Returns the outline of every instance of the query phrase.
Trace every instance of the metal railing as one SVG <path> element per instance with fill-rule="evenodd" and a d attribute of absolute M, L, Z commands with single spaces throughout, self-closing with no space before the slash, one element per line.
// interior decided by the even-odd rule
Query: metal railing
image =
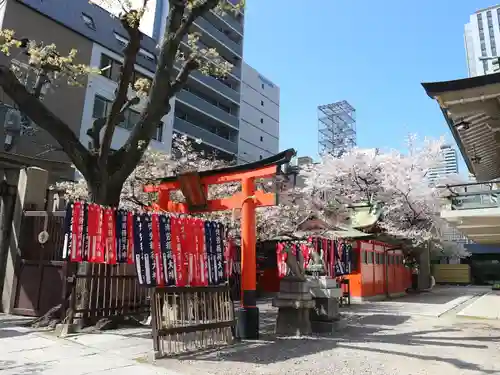
<path fill-rule="evenodd" d="M 486 183 L 481 182 L 440 186 L 444 191 L 448 190 L 450 194 L 445 197 L 451 205 L 451 210 L 462 210 L 479 209 L 500 207 L 500 181 L 495 180 Z"/>

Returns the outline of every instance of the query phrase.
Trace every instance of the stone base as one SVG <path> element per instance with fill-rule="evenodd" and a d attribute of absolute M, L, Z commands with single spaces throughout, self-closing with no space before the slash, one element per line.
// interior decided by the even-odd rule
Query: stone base
<path fill-rule="evenodd" d="M 341 288 L 330 288 L 328 289 L 316 287 L 312 287 L 311 290 L 311 295 L 315 298 L 326 298 L 337 299 L 341 297 L 342 297 L 343 292 Z"/>
<path fill-rule="evenodd" d="M 75 324 L 61 323 L 57 324 L 54 331 L 57 337 L 59 337 L 63 338 L 69 335 L 73 334 L 78 333 L 79 329 L 79 326 Z"/>
<path fill-rule="evenodd" d="M 280 283 L 280 291 L 275 299 L 273 299 L 273 306 L 278 308 L 278 314 L 276 322 L 275 331 L 276 335 L 291 336 L 295 336 L 310 335 L 312 332 L 310 318 L 310 311 L 315 305 L 310 292 L 310 286 L 308 282 L 300 280 L 288 279 L 284 278 Z"/>
<path fill-rule="evenodd" d="M 316 321 L 330 321 L 338 319 L 340 315 L 339 306 L 338 300 L 333 298 L 314 298 L 315 305 L 311 312 L 311 320 Z"/>
<path fill-rule="evenodd" d="M 307 281 L 311 287 L 311 288 L 332 289 L 337 288 L 337 281 L 334 279 L 324 276 L 315 277 L 309 276 L 311 277 L 307 277 Z"/>
<path fill-rule="evenodd" d="M 326 334 L 335 332 L 343 329 L 347 327 L 347 322 L 346 320 L 338 319 L 340 320 L 328 321 L 311 321 L 311 327 L 313 332 L 319 334 Z"/>
<path fill-rule="evenodd" d="M 291 308 L 283 307 L 279 309 L 275 329 L 275 334 L 279 335 L 288 336 L 297 336 L 310 335 L 312 332 L 310 317 L 310 309 L 306 308 Z"/>

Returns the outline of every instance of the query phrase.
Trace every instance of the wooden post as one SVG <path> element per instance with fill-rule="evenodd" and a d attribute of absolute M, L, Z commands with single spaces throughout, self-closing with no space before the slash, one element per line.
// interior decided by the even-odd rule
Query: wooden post
<path fill-rule="evenodd" d="M 155 359 L 164 353 L 160 353 L 160 340 L 159 336 L 158 331 L 161 327 L 161 323 L 162 319 L 161 317 L 161 313 L 163 306 L 158 306 L 157 307 L 158 300 L 164 300 L 158 295 L 163 292 L 163 290 L 160 292 L 154 287 L 151 291 L 151 296 L 150 300 L 151 306 L 151 317 L 152 315 L 151 323 L 152 327 L 153 349 L 153 358 Z M 158 312 L 158 307 L 160 308 Z"/>

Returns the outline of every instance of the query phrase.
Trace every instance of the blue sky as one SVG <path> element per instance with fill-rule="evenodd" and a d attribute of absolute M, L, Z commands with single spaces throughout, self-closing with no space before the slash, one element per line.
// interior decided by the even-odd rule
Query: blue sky
<path fill-rule="evenodd" d="M 452 140 L 436 101 L 429 99 L 419 83 L 455 79 L 467 76 L 463 35 L 464 25 L 475 10 L 496 4 L 491 0 L 421 0 L 417 1 L 391 0 L 368 1 L 362 0 L 247 0 L 245 32 L 245 58 L 249 64 L 281 87 L 280 131 L 280 149 L 294 148 L 302 155 L 317 156 L 317 106 L 343 100 L 349 101 L 357 110 L 358 146 L 363 147 L 401 148 L 404 144 L 404 138 L 410 131 L 422 136 L 438 137 L 443 135 Z"/>

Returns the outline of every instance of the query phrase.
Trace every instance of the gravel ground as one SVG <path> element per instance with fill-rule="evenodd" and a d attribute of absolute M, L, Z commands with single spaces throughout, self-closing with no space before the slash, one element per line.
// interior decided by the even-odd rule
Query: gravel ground
<path fill-rule="evenodd" d="M 343 375 L 357 374 L 402 375 L 444 374 L 448 375 L 463 374 L 500 374 L 500 323 L 489 321 L 466 320 L 448 316 L 439 318 L 421 315 L 413 316 L 356 308 L 346 316 L 348 327 L 330 336 L 290 339 L 276 339 L 271 334 L 275 317 L 275 311 L 268 307 L 261 310 L 261 323 L 262 331 L 267 332 L 259 342 L 245 342 L 233 347 L 179 359 L 164 359 L 157 362 L 158 365 L 186 375 L 215 374 L 219 375 L 230 374 L 267 374 L 271 375 L 288 374 L 328 374 L 339 373 Z"/>

